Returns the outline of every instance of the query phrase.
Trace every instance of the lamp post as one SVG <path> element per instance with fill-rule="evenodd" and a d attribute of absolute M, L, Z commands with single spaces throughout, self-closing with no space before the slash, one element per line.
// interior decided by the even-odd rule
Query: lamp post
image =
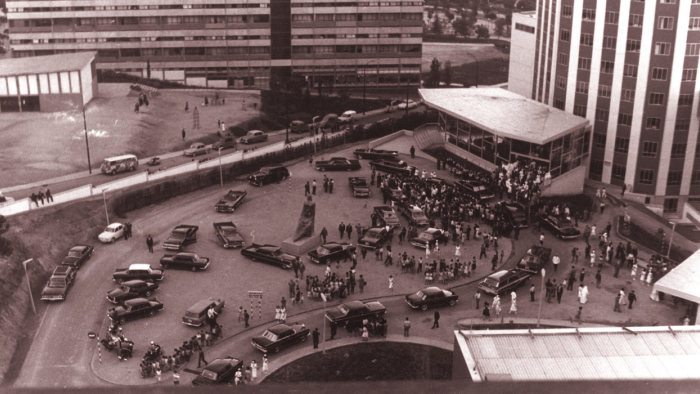
<path fill-rule="evenodd" d="M 31 286 L 26 265 L 30 262 L 34 260 L 32 258 L 22 262 L 24 268 L 27 282 L 29 289 L 30 300 L 31 300 L 33 310 L 36 315 L 36 310 L 34 302 L 32 293 Z"/>
<path fill-rule="evenodd" d="M 406 95 L 406 100 L 405 113 L 408 114 L 409 110 L 409 91 L 410 75 L 407 76 Z"/>
<path fill-rule="evenodd" d="M 323 330 L 323 342 L 322 353 L 325 354 L 326 350 L 326 343 L 325 345 L 326 339 L 326 329 L 325 316 L 327 304 L 327 299 L 324 293 L 322 291 L 320 294 L 322 298 L 324 305 L 322 318 Z"/>
<path fill-rule="evenodd" d="M 106 198 L 105 193 L 108 189 L 109 188 L 106 188 L 102 189 L 103 200 L 105 211 L 107 221 L 107 225 L 109 225 L 110 224 L 107 207 L 106 202 Z"/>
<path fill-rule="evenodd" d="M 219 162 L 220 176 L 221 184 L 222 189 L 223 187 L 223 177 L 222 170 L 221 153 L 222 147 L 220 147 L 218 148 Z"/>
<path fill-rule="evenodd" d="M 546 273 L 544 268 L 542 268 L 541 273 L 542 278 L 541 285 L 541 290 L 540 294 L 539 305 L 537 323 L 537 328 L 539 328 L 540 324 L 540 319 L 542 304 L 544 287 L 545 281 L 545 277 Z"/>
<path fill-rule="evenodd" d="M 676 223 L 674 222 L 670 222 L 672 225 L 672 231 L 669 242 L 668 250 L 666 256 L 667 259 L 669 259 L 671 249 L 673 240 L 673 235 L 674 237 Z"/>
<path fill-rule="evenodd" d="M 89 147 L 88 136 L 86 121 L 85 106 L 83 94 L 82 78 L 80 78 L 80 92 L 82 112 L 84 124 L 84 132 L 86 145 L 87 155 L 88 162 L 89 174 L 92 174 L 91 168 L 90 155 Z"/>
<path fill-rule="evenodd" d="M 363 71 L 363 115 L 365 114 L 366 108 L 366 101 L 365 103 L 366 97 L 366 80 L 367 66 L 371 63 L 375 62 L 375 60 L 370 60 L 370 61 L 366 63 L 364 68 Z"/>
<path fill-rule="evenodd" d="M 320 116 L 316 116 L 312 118 L 312 120 L 313 126 L 311 130 L 312 137 L 312 141 L 314 148 L 314 153 L 316 153 L 316 143 L 315 136 L 317 133 L 317 127 L 316 120 L 321 117 Z"/>
<path fill-rule="evenodd" d="M 478 84 L 479 80 L 478 78 L 479 76 L 479 65 L 478 60 L 475 55 L 472 54 L 467 52 L 467 55 L 472 56 L 474 59 L 476 63 L 476 87 L 478 87 L 479 83 Z"/>

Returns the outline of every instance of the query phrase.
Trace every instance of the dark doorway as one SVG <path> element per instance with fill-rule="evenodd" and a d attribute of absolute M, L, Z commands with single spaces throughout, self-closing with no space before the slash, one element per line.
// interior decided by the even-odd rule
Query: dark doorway
<path fill-rule="evenodd" d="M 39 96 L 20 96 L 21 104 L 23 112 L 40 112 L 40 103 Z"/>
<path fill-rule="evenodd" d="M 19 102 L 16 96 L 10 97 L 0 97 L 0 112 L 20 112 Z"/>

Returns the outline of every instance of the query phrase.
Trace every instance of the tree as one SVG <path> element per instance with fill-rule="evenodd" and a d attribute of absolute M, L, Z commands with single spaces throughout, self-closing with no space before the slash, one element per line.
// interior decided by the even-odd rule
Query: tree
<path fill-rule="evenodd" d="M 437 58 L 434 58 L 431 63 L 429 77 L 429 86 L 433 88 L 435 88 L 439 87 L 440 77 L 440 71 L 441 63 L 439 62 Z"/>
<path fill-rule="evenodd" d="M 515 6 L 515 0 L 502 0 L 502 2 L 501 2 L 504 8 L 507 9 L 512 10 Z"/>
<path fill-rule="evenodd" d="M 432 29 L 432 32 L 436 34 L 442 34 L 442 25 L 440 19 L 438 15 L 436 15 L 434 21 Z"/>
<path fill-rule="evenodd" d="M 501 36 L 505 35 L 506 28 L 507 24 L 506 20 L 504 18 L 500 18 L 496 20 L 495 25 L 495 34 L 498 36 L 499 40 Z"/>
<path fill-rule="evenodd" d="M 455 15 L 452 13 L 448 11 L 446 14 L 446 18 L 447 17 L 449 21 L 453 21 L 455 19 Z"/>
<path fill-rule="evenodd" d="M 454 31 L 459 34 L 463 36 L 470 36 L 473 32 L 473 22 L 468 19 L 461 18 L 455 20 L 452 24 Z"/>
<path fill-rule="evenodd" d="M 530 0 L 521 0 L 517 3 L 516 8 L 517 8 L 521 11 L 531 11 L 536 9 L 534 2 Z"/>
<path fill-rule="evenodd" d="M 452 80 L 452 72 L 451 63 L 450 61 L 446 61 L 443 73 L 443 80 L 444 82 L 446 87 L 450 87 Z"/>
<path fill-rule="evenodd" d="M 512 25 L 512 14 L 506 14 L 505 20 L 507 25 L 509 26 Z"/>
<path fill-rule="evenodd" d="M 477 38 L 484 39 L 488 39 L 490 35 L 489 29 L 486 26 L 482 25 L 478 25 L 475 27 L 475 31 L 477 35 Z"/>

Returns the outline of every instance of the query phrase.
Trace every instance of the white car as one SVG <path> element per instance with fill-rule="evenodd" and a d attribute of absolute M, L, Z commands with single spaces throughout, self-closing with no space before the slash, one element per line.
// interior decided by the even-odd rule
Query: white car
<path fill-rule="evenodd" d="M 339 118 L 338 116 L 338 121 L 342 124 L 349 123 L 356 119 L 355 118 L 357 114 L 356 111 L 348 110 L 350 111 L 345 111 Z"/>
<path fill-rule="evenodd" d="M 124 231 L 125 227 L 122 223 L 113 223 L 108 226 L 105 229 L 98 237 L 101 242 L 106 243 L 112 243 L 116 241 L 116 240 L 124 235 Z"/>
<path fill-rule="evenodd" d="M 407 100 L 409 101 L 404 100 L 396 107 L 399 109 L 404 109 L 409 108 L 407 109 L 415 108 L 417 107 L 417 103 L 412 100 Z"/>

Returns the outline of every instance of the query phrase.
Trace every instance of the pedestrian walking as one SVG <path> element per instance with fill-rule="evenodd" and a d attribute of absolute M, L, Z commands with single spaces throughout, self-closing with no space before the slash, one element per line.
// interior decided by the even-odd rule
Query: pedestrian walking
<path fill-rule="evenodd" d="M 557 254 L 556 254 L 552 257 L 553 269 L 554 267 L 554 272 L 556 272 L 561 260 Z"/>
<path fill-rule="evenodd" d="M 281 323 L 286 323 L 286 319 L 287 315 L 286 307 L 282 307 L 280 310 L 280 319 Z"/>
<path fill-rule="evenodd" d="M 559 284 L 556 288 L 556 295 L 557 301 L 560 305 L 561 302 L 561 299 L 564 292 L 564 286 L 563 284 Z"/>
<path fill-rule="evenodd" d="M 540 246 L 543 246 L 544 242 L 544 233 L 541 233 L 540 238 L 539 236 Z"/>
<path fill-rule="evenodd" d="M 304 279 L 305 265 L 303 262 L 304 261 L 299 261 L 299 258 L 297 258 L 299 262 L 299 269 L 300 277 L 302 280 Z"/>
<path fill-rule="evenodd" d="M 489 304 L 488 302 L 484 302 L 484 307 L 482 311 L 482 319 L 485 320 L 491 321 L 489 306 Z"/>
<path fill-rule="evenodd" d="M 516 314 L 517 316 L 517 305 L 516 301 L 517 295 L 514 290 L 511 293 L 511 304 L 509 312 L 509 314 Z"/>
<path fill-rule="evenodd" d="M 202 347 L 200 347 L 199 351 L 198 368 L 201 368 L 201 362 L 205 362 L 205 366 L 209 364 L 208 363 L 205 358 L 204 352 Z"/>
<path fill-rule="evenodd" d="M 413 145 L 412 145 L 410 149 L 410 152 L 411 158 L 415 158 L 415 149 Z"/>
<path fill-rule="evenodd" d="M 238 315 L 238 322 L 242 322 L 244 318 L 244 311 L 242 306 L 239 306 Z"/>
<path fill-rule="evenodd" d="M 313 348 L 316 349 L 318 348 L 319 342 L 320 332 L 319 334 L 318 328 L 314 328 L 316 329 L 312 332 Z"/>
<path fill-rule="evenodd" d="M 327 243 L 327 238 L 328 232 L 326 228 L 324 226 L 320 233 L 320 235 L 322 239 L 324 244 Z"/>
<path fill-rule="evenodd" d="M 279 305 L 278 304 L 275 308 L 275 319 L 279 324 L 281 321 L 281 309 Z"/>
<path fill-rule="evenodd" d="M 535 300 L 535 284 L 533 283 L 530 288 L 529 290 L 531 302 L 534 302 Z"/>
<path fill-rule="evenodd" d="M 392 275 L 390 275 L 389 278 L 389 291 L 392 292 L 393 292 L 394 279 Z"/>
<path fill-rule="evenodd" d="M 621 297 L 624 293 L 621 291 L 615 298 L 613 311 L 616 312 L 621 312 L 620 307 L 620 301 Z"/>
<path fill-rule="evenodd" d="M 348 239 L 351 240 L 351 235 L 353 230 L 353 226 L 350 224 L 349 223 L 346 227 L 346 231 Z"/>
<path fill-rule="evenodd" d="M 244 328 L 250 327 L 249 326 L 249 320 L 250 316 L 246 309 L 245 311 L 244 309 L 243 317 L 245 325 Z"/>
<path fill-rule="evenodd" d="M 500 316 L 501 308 L 500 296 L 496 295 L 493 300 L 492 303 L 492 309 L 496 315 L 496 316 Z"/>
<path fill-rule="evenodd" d="M 581 319 L 582 311 L 583 307 L 579 306 L 578 310 L 574 318 L 580 325 L 581 323 Z"/>
<path fill-rule="evenodd" d="M 262 372 L 266 374 L 269 372 L 269 366 L 267 356 L 266 354 L 263 354 L 262 368 Z"/>
<path fill-rule="evenodd" d="M 182 139 L 185 140 L 186 138 L 186 132 L 184 127 L 182 130 Z"/>
<path fill-rule="evenodd" d="M 638 266 L 635 262 L 632 266 L 631 271 L 631 277 L 633 281 L 636 281 L 636 277 Z"/>
<path fill-rule="evenodd" d="M 152 253 L 153 253 L 153 244 L 154 242 L 150 234 L 149 234 L 146 240 L 149 252 Z"/>
<path fill-rule="evenodd" d="M 177 369 L 174 369 L 173 372 L 173 379 L 174 385 L 179 385 L 179 381 L 180 377 L 179 373 Z"/>
<path fill-rule="evenodd" d="M 312 194 L 315 195 L 316 195 L 317 184 L 315 179 L 314 178 L 312 185 Z"/>
<path fill-rule="evenodd" d="M 409 337 L 409 332 L 411 325 L 408 317 L 407 316 L 404 322 L 404 337 Z"/>
<path fill-rule="evenodd" d="M 439 321 L 440 315 L 438 311 L 435 311 L 434 314 L 434 323 L 431 329 L 439 328 Z"/>
<path fill-rule="evenodd" d="M 480 290 L 477 290 L 474 296 L 475 301 L 477 310 L 480 309 L 480 302 L 481 294 Z"/>
<path fill-rule="evenodd" d="M 368 330 L 366 326 L 365 325 L 362 329 L 362 332 L 361 339 L 363 342 L 367 342 L 369 337 Z"/>
<path fill-rule="evenodd" d="M 305 193 L 305 197 L 309 195 L 310 193 L 310 183 L 307 181 L 304 187 Z"/>
<path fill-rule="evenodd" d="M 596 282 L 596 288 L 600 288 L 601 287 L 601 283 L 602 279 L 601 270 L 599 269 L 596 274 L 595 276 Z"/>
<path fill-rule="evenodd" d="M 345 230 L 345 226 L 346 227 L 344 223 L 342 221 L 338 228 L 340 234 L 340 238 L 342 241 Z"/>
<path fill-rule="evenodd" d="M 334 180 L 332 179 L 330 179 L 329 184 L 329 193 L 332 194 L 334 185 Z"/>
<path fill-rule="evenodd" d="M 628 309 L 633 309 L 633 303 L 637 300 L 634 289 L 633 291 L 632 289 L 628 296 L 629 305 Z"/>

